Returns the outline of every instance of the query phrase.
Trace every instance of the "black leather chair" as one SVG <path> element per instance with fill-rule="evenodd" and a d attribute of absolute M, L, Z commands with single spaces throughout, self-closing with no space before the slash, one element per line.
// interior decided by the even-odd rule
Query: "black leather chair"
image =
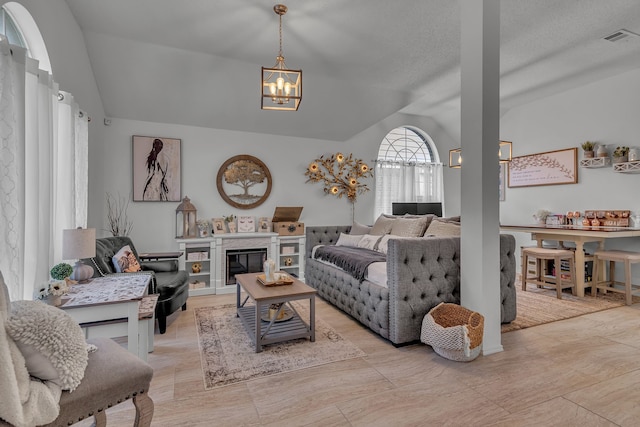
<path fill-rule="evenodd" d="M 152 273 L 152 277 L 149 292 L 159 294 L 155 312 L 161 334 L 166 333 L 166 318 L 180 308 L 186 310 L 189 291 L 189 277 L 187 272 L 179 269 L 177 259 L 151 261 L 140 261 L 138 254 L 133 243 L 129 237 L 117 236 L 96 239 L 96 258 L 82 259 L 82 262 L 94 268 L 94 277 L 98 277 L 111 274 L 117 274 L 111 258 L 124 246 L 129 245 L 132 251 L 138 260 L 143 271 Z M 119 273 L 123 274 L 137 274 L 135 273 Z"/>

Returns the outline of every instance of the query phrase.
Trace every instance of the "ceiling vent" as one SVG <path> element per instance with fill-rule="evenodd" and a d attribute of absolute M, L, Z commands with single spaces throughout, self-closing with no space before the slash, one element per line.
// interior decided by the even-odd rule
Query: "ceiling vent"
<path fill-rule="evenodd" d="M 603 41 L 604 40 L 611 42 L 623 42 L 621 41 L 627 42 L 636 39 L 640 38 L 640 36 L 627 30 L 621 29 L 607 36 L 603 37 Z"/>

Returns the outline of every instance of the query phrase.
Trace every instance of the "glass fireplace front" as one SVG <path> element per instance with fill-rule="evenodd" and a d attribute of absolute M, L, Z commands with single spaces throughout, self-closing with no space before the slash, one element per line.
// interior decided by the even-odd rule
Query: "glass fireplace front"
<path fill-rule="evenodd" d="M 257 248 L 253 249 L 246 249 L 226 250 L 226 274 L 225 285 L 235 285 L 236 283 L 235 275 L 238 274 L 258 272 L 263 272 L 263 264 L 267 257 L 267 248 Z"/>

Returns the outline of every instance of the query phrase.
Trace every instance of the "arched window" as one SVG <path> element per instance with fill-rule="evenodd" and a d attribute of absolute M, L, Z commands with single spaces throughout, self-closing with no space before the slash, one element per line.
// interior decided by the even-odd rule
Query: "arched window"
<path fill-rule="evenodd" d="M 1 7 L 2 28 L 0 33 L 4 35 L 10 44 L 22 47 L 27 50 L 27 56 L 37 60 L 39 69 L 52 73 L 49 55 L 41 33 L 35 21 L 32 16 L 25 7 L 16 2 L 7 2 Z"/>
<path fill-rule="evenodd" d="M 26 48 L 28 48 L 24 40 L 24 38 L 7 9 L 3 6 L 0 10 L 0 33 L 6 37 L 10 44 Z"/>
<path fill-rule="evenodd" d="M 0 45 L 0 103 L 3 107 L 0 111 L 2 157 L 0 197 L 3 201 L 0 205 L 0 269 L 9 288 L 11 299 L 33 299 L 35 285 L 48 281 L 50 267 L 62 260 L 62 230 L 87 225 L 88 116 L 81 112 L 71 93 L 61 92 L 53 77 L 48 53 L 42 36 L 33 18 L 23 5 L 10 1 L 0 7 L 1 34 Z"/>
<path fill-rule="evenodd" d="M 407 126 L 403 126 L 394 129 L 387 134 L 380 145 L 375 170 L 375 199 L 374 218 L 383 213 L 392 214 L 392 202 L 443 202 L 443 174 L 442 167 L 436 147 L 431 138 L 424 132 L 419 129 Z"/>

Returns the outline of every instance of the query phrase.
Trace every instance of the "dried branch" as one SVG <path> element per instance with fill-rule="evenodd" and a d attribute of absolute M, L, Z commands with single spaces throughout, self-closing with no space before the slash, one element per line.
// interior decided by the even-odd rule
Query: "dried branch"
<path fill-rule="evenodd" d="M 106 195 L 108 228 L 106 231 L 111 232 L 113 236 L 128 236 L 133 228 L 133 222 L 129 220 L 127 212 L 129 205 L 129 199 L 119 196 L 116 198 L 107 192 Z"/>

